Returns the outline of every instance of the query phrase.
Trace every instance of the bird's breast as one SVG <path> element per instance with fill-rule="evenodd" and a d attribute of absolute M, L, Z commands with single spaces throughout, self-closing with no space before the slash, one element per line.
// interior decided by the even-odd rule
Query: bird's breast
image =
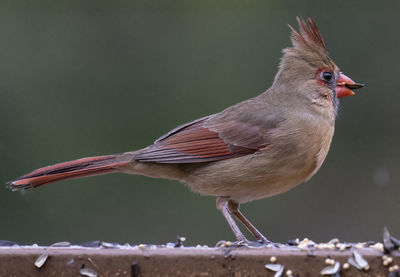
<path fill-rule="evenodd" d="M 318 171 L 327 155 L 333 134 L 333 126 L 323 121 L 319 122 L 308 119 L 302 123 L 303 119 L 295 118 L 290 121 L 282 122 L 273 132 L 269 132 L 270 144 L 256 153 L 240 157 L 203 164 L 191 165 L 185 165 L 185 169 L 191 172 L 185 181 L 193 190 L 202 194 L 229 197 L 239 203 L 260 199 L 285 192 L 308 179 Z"/>

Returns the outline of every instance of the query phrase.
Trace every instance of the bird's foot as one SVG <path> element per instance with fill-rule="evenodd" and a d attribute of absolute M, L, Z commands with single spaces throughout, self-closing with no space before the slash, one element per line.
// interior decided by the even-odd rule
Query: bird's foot
<path fill-rule="evenodd" d="M 246 239 L 242 239 L 244 240 L 240 240 L 235 242 L 220 240 L 222 241 L 217 242 L 216 247 L 241 247 L 248 246 L 250 242 Z"/>
<path fill-rule="evenodd" d="M 285 245 L 276 242 L 272 242 L 266 239 L 264 240 L 250 241 L 246 239 L 242 239 L 234 242 L 222 240 L 218 242 L 217 241 L 216 247 L 225 248 L 233 247 L 234 248 L 244 247 L 257 248 L 261 248 L 265 247 L 272 248 L 280 248 Z"/>
<path fill-rule="evenodd" d="M 270 248 L 280 248 L 284 245 L 283 244 L 269 241 L 270 240 L 258 240 L 256 241 L 252 241 L 248 242 L 247 246 L 251 248 L 261 248 L 265 247 Z"/>

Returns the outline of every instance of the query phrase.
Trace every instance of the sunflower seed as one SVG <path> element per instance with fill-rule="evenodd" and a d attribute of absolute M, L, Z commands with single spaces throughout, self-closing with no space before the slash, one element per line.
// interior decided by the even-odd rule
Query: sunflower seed
<path fill-rule="evenodd" d="M 354 256 L 350 256 L 347 261 L 347 263 L 360 270 L 362 270 L 362 267 L 360 267 L 353 257 Z"/>
<path fill-rule="evenodd" d="M 37 268 L 41 268 L 44 264 L 46 261 L 48 257 L 48 253 L 46 252 L 45 252 L 39 256 L 35 261 L 34 264 Z"/>
<path fill-rule="evenodd" d="M 117 248 L 117 246 L 115 244 L 107 242 L 102 242 L 101 245 L 102 247 L 107 248 Z"/>
<path fill-rule="evenodd" d="M 288 245 L 295 246 L 297 246 L 299 243 L 300 242 L 298 238 L 297 238 L 293 240 L 289 240 L 288 243 Z"/>
<path fill-rule="evenodd" d="M 276 272 L 274 276 L 275 277 L 281 277 L 283 275 L 284 267 L 283 265 L 279 264 L 267 264 L 266 263 L 265 268 L 270 270 Z"/>
<path fill-rule="evenodd" d="M 352 256 L 348 258 L 347 262 L 353 266 L 360 270 L 368 271 L 370 268 L 370 267 L 367 261 L 355 250 L 352 251 L 353 255 Z"/>
<path fill-rule="evenodd" d="M 6 247 L 13 246 L 17 246 L 18 244 L 12 241 L 4 240 L 0 240 L 0 247 Z"/>
<path fill-rule="evenodd" d="M 388 227 L 384 227 L 383 232 L 383 242 L 384 248 L 387 253 L 390 253 L 393 249 L 394 251 L 395 246 L 391 239 L 391 236 L 387 228 Z"/>
<path fill-rule="evenodd" d="M 323 275 L 333 275 L 337 273 L 340 269 L 340 263 L 338 262 L 337 261 L 334 265 L 326 267 L 325 268 L 321 270 L 320 274 Z"/>
<path fill-rule="evenodd" d="M 50 245 L 49 247 L 67 247 L 71 246 L 71 243 L 67 241 L 62 241 L 64 242 L 57 242 Z"/>
<path fill-rule="evenodd" d="M 99 274 L 95 271 L 89 268 L 81 268 L 80 271 L 80 275 L 90 277 L 97 277 L 98 275 Z"/>
<path fill-rule="evenodd" d="M 400 240 L 396 238 L 395 239 L 392 235 L 390 238 L 390 239 L 392 242 L 396 247 L 397 248 L 399 248 L 400 246 Z"/>
<path fill-rule="evenodd" d="M 93 248 L 100 247 L 102 243 L 103 242 L 97 241 L 88 241 L 81 244 L 82 248 L 83 247 Z"/>

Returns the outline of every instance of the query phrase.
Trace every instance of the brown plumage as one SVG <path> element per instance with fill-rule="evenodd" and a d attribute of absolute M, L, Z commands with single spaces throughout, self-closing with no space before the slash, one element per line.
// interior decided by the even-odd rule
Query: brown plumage
<path fill-rule="evenodd" d="M 311 19 L 306 22 L 298 18 L 299 32 L 290 27 L 292 31 L 291 38 L 293 47 L 284 49 L 278 72 L 270 89 L 260 95 L 232 106 L 219 113 L 207 116 L 180 126 L 161 137 L 148 147 L 137 151 L 98 157 L 86 158 L 42 168 L 9 182 L 12 189 L 32 188 L 48 183 L 66 179 L 114 172 L 118 172 L 178 180 L 187 184 L 193 191 L 206 195 L 217 196 L 217 205 L 230 225 L 238 241 L 246 241 L 231 215 L 235 216 L 247 227 L 257 240 L 265 243 L 269 241 L 239 212 L 239 204 L 267 197 L 284 192 L 309 179 L 320 167 L 328 152 L 334 131 L 334 126 L 338 103 L 338 98 L 354 94 L 349 88 L 358 88 L 363 85 L 354 83 L 351 79 L 342 74 L 328 55 L 325 44 L 317 27 Z"/>

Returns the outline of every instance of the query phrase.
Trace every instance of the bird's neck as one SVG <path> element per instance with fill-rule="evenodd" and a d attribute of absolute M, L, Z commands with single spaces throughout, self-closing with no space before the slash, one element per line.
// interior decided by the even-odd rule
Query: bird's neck
<path fill-rule="evenodd" d="M 311 93 L 306 93 L 296 86 L 293 86 L 289 83 L 274 82 L 274 84 L 265 92 L 258 96 L 266 103 L 276 103 L 277 107 L 285 112 L 292 113 L 297 113 L 308 114 L 313 117 L 317 117 L 325 121 L 329 124 L 333 126 L 335 122 L 339 101 L 336 96 L 337 95 L 332 94 L 332 98 L 326 99 L 316 96 L 311 96 Z"/>

